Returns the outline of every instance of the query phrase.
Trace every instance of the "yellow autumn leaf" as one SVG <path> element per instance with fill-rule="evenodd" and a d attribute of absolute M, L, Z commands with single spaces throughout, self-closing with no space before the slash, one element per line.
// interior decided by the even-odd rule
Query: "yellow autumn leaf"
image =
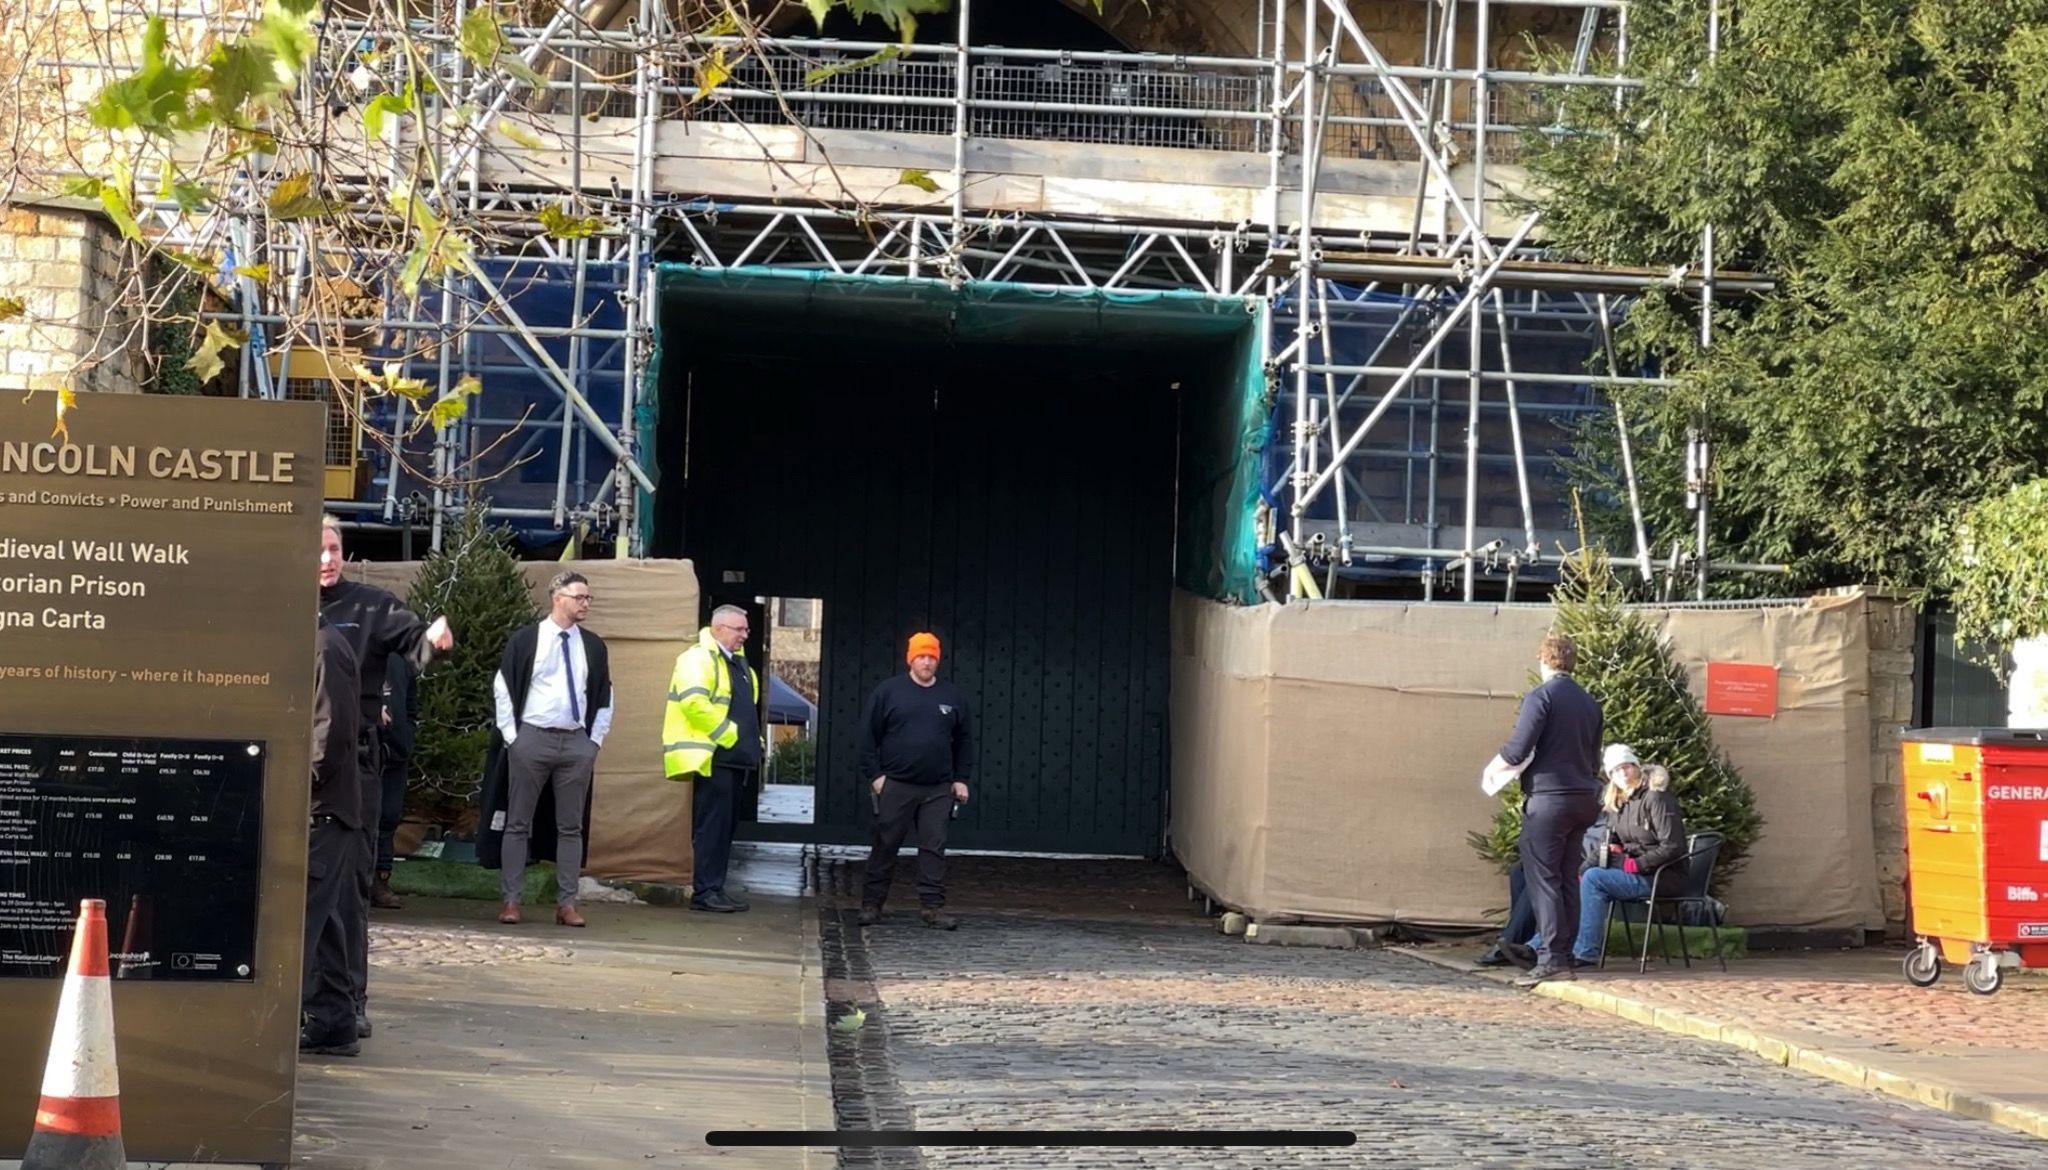
<path fill-rule="evenodd" d="M 54 425 L 51 434 L 52 438 L 60 437 L 67 445 L 70 441 L 66 416 L 76 405 L 75 391 L 68 387 L 58 389 Z"/>

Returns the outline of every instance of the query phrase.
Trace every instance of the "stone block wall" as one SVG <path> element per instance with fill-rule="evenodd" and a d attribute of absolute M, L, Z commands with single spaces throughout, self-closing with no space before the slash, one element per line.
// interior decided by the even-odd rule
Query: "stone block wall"
<path fill-rule="evenodd" d="M 80 210 L 24 206 L 0 213 L 0 297 L 21 299 L 24 313 L 0 326 L 0 392 L 54 391 L 65 387 L 84 392 L 139 392 L 142 388 L 147 342 L 130 325 L 119 307 L 128 279 L 122 238 L 100 217 Z"/>

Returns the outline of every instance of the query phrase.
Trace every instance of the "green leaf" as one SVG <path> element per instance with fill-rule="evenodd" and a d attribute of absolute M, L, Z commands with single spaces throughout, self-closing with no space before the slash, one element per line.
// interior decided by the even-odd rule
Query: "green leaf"
<path fill-rule="evenodd" d="M 281 0 L 272 0 L 253 35 L 272 53 L 285 82 L 302 74 L 317 45 L 317 35 L 311 24 L 312 10 L 294 11 L 297 6 Z"/>
<path fill-rule="evenodd" d="M 364 106 L 362 117 L 366 136 L 373 141 L 379 141 L 383 138 L 388 118 L 394 115 L 403 117 L 411 108 L 405 98 L 389 93 L 380 93 Z"/>
<path fill-rule="evenodd" d="M 865 1009 L 857 1008 L 853 1011 L 845 1014 L 833 1022 L 832 1027 L 834 1031 L 849 1034 L 857 1032 L 864 1026 L 866 1019 Z"/>
<path fill-rule="evenodd" d="M 940 189 L 939 185 L 925 169 L 909 168 L 901 171 L 897 181 L 899 185 L 906 185 L 928 193 L 937 193 Z"/>
<path fill-rule="evenodd" d="M 498 67 L 515 78 L 537 88 L 544 87 L 547 83 L 546 79 L 529 65 L 519 54 L 508 52 L 501 55 L 497 61 Z"/>
<path fill-rule="evenodd" d="M 827 18 L 838 0 L 804 0 L 805 6 L 813 18 L 821 33 Z"/>
<path fill-rule="evenodd" d="M 515 144 L 531 150 L 542 150 L 547 147 L 541 138 L 530 130 L 508 119 L 501 119 L 499 126 L 500 132 Z"/>
<path fill-rule="evenodd" d="M 216 276 L 219 270 L 216 262 L 207 258 L 173 249 L 165 249 L 161 254 L 171 262 L 208 278 Z"/>
<path fill-rule="evenodd" d="M 599 217 L 577 216 L 556 205 L 547 205 L 540 210 L 539 219 L 545 234 L 552 238 L 564 240 L 584 239 L 594 235 L 605 228 L 605 221 Z"/>
<path fill-rule="evenodd" d="M 291 220 L 312 218 L 327 214 L 331 209 L 327 201 L 312 194 L 312 175 L 302 172 L 282 180 L 272 191 L 267 203 L 268 210 L 274 219 Z"/>
<path fill-rule="evenodd" d="M 212 110 L 221 123 L 246 124 L 267 98 L 282 91 L 284 83 L 279 74 L 277 53 L 268 46 L 245 38 L 216 46 L 208 61 L 207 85 Z"/>
<path fill-rule="evenodd" d="M 872 17 L 878 19 L 887 27 L 897 32 L 905 45 L 915 40 L 918 16 L 945 13 L 951 8 L 951 0 L 834 0 L 844 6 L 854 19 L 860 20 Z"/>
<path fill-rule="evenodd" d="M 224 368 L 224 362 L 221 356 L 223 350 L 246 344 L 247 336 L 223 327 L 218 321 L 208 321 L 199 347 L 187 361 L 187 367 L 203 381 L 212 379 L 220 374 Z"/>
<path fill-rule="evenodd" d="M 191 213 L 205 210 L 215 202 L 214 192 L 208 187 L 201 184 L 181 180 L 173 183 L 170 192 L 171 200 L 181 212 Z"/>
<path fill-rule="evenodd" d="M 409 251 L 399 273 L 398 282 L 401 289 L 408 297 L 417 295 L 433 257 L 432 245 L 422 240 Z"/>
<path fill-rule="evenodd" d="M 237 266 L 233 271 L 234 275 L 247 278 L 260 283 L 268 283 L 272 278 L 272 267 L 268 264 L 249 265 Z"/>
<path fill-rule="evenodd" d="M 132 241 L 140 241 L 142 236 L 139 226 L 134 216 L 127 184 L 101 184 L 98 193 L 100 203 L 123 237 Z"/>
<path fill-rule="evenodd" d="M 431 390 L 425 379 L 405 376 L 403 363 L 387 361 L 379 374 L 360 364 L 352 365 L 352 372 L 370 387 L 382 393 L 399 396 L 415 402 L 425 397 Z"/>
<path fill-rule="evenodd" d="M 18 297 L 6 296 L 0 298 L 0 322 L 4 322 L 14 320 L 23 316 L 26 310 L 25 301 Z"/>
<path fill-rule="evenodd" d="M 901 58 L 905 54 L 901 45 L 890 45 L 873 54 L 853 61 L 823 66 L 807 71 L 802 81 L 806 87 L 812 87 L 832 78 L 847 73 L 872 67 L 885 62 Z"/>
<path fill-rule="evenodd" d="M 481 382 L 474 376 L 465 376 L 456 383 L 447 394 L 436 400 L 426 412 L 426 418 L 438 433 L 466 415 L 470 399 L 481 391 Z"/>
<path fill-rule="evenodd" d="M 158 203 L 170 203 L 176 206 L 180 212 L 188 213 L 202 210 L 213 202 L 213 194 L 209 188 L 180 178 L 170 159 L 165 159 L 160 167 L 156 199 Z"/>
<path fill-rule="evenodd" d="M 94 125 L 103 129 L 136 129 L 157 135 L 194 126 L 193 98 L 202 70 L 181 66 L 167 55 L 167 30 L 162 17 L 151 16 L 143 36 L 141 67 L 134 73 L 103 88 L 92 102 L 88 115 Z"/>
<path fill-rule="evenodd" d="M 505 50 L 505 42 L 498 16 L 488 4 L 481 4 L 470 10 L 460 23 L 458 34 L 458 49 L 462 56 L 479 70 L 488 70 L 494 67 Z"/>

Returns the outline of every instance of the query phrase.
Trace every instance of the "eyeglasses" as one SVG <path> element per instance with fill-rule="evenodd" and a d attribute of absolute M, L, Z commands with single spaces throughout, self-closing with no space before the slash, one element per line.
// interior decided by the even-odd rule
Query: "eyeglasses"
<path fill-rule="evenodd" d="M 592 594 L 588 593 L 570 593 L 564 592 L 557 595 L 563 598 L 575 602 L 589 603 L 592 599 Z"/>

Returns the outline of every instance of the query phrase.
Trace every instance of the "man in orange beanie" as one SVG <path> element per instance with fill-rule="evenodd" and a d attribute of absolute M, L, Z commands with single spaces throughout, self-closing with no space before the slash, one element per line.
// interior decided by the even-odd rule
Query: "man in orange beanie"
<path fill-rule="evenodd" d="M 974 760 L 970 716 L 963 690 L 936 677 L 943 648 L 932 633 L 919 633 L 910 638 L 906 653 L 908 672 L 880 684 L 869 698 L 861 719 L 861 775 L 870 782 L 876 814 L 859 924 L 878 924 L 894 874 L 898 849 L 914 827 L 918 846 L 921 920 L 927 927 L 956 930 L 958 921 L 944 913 L 944 858 L 947 830 L 954 806 L 968 801 L 968 784 Z"/>

